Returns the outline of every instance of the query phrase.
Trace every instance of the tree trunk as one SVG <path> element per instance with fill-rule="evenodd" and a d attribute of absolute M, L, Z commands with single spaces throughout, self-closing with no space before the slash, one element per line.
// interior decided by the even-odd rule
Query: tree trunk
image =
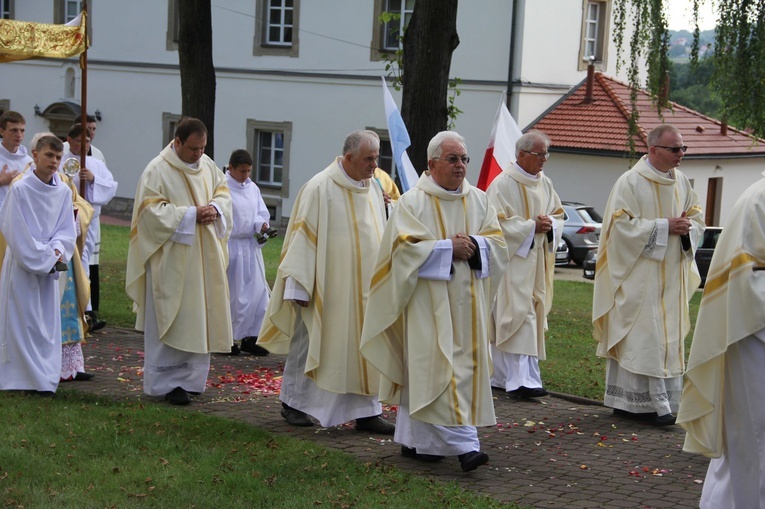
<path fill-rule="evenodd" d="M 427 167 L 427 146 L 432 137 L 440 131 L 446 130 L 448 122 L 447 107 L 447 97 L 450 66 L 452 54 L 460 42 L 456 29 L 457 8 L 458 0 L 416 0 L 411 19 L 404 35 L 402 117 L 410 133 L 411 143 L 408 153 L 415 168 L 421 174 Z"/>
<path fill-rule="evenodd" d="M 182 105 L 182 115 L 198 118 L 205 124 L 208 133 L 205 153 L 212 158 L 214 154 L 214 129 L 216 80 L 212 53 L 213 49 L 212 38 L 211 0 L 179 0 L 178 5 L 179 23 L 179 36 L 178 47 L 181 83 Z"/>

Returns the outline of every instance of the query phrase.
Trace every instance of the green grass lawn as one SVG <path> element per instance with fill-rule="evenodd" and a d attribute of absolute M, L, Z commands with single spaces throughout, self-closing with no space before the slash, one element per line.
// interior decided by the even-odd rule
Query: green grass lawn
<path fill-rule="evenodd" d="M 433 507 L 518 508 L 460 489 L 456 483 L 440 483 L 391 467 L 360 463 L 351 456 L 305 441 L 271 434 L 244 423 L 142 402 L 120 403 L 62 388 L 54 400 L 6 392 L 0 393 L 0 405 L 4 419 L 0 443 L 0 506 L 11 508 L 60 508 L 65 507 L 134 508 L 153 507 L 184 508 Z"/>

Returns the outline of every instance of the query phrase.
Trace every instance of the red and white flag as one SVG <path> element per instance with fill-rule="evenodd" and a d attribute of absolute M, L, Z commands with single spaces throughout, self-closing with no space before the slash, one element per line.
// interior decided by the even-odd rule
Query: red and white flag
<path fill-rule="evenodd" d="M 485 154 L 477 184 L 478 188 L 485 191 L 496 176 L 515 162 L 515 145 L 518 139 L 522 136 L 522 132 L 508 110 L 505 104 L 505 94 L 503 94 L 497 111 L 493 128 Z"/>

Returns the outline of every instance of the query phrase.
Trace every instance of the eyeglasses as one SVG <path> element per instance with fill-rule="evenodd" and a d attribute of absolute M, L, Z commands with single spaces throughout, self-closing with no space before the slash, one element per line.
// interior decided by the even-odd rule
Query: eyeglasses
<path fill-rule="evenodd" d="M 688 147 L 684 145 L 679 147 L 674 147 L 662 146 L 654 145 L 654 147 L 661 148 L 671 151 L 671 152 L 676 154 L 681 151 L 684 153 L 687 151 Z"/>
<path fill-rule="evenodd" d="M 452 155 L 446 158 L 436 157 L 432 160 L 443 160 L 447 161 L 451 165 L 456 165 L 459 160 L 466 165 L 470 162 L 470 157 L 465 155 L 461 156 Z"/>
<path fill-rule="evenodd" d="M 550 152 L 541 152 L 543 153 L 524 150 L 526 153 L 548 160 L 550 156 Z"/>

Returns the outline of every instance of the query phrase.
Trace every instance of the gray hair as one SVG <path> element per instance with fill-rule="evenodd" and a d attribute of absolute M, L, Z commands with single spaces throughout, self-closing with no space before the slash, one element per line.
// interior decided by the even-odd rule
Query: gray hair
<path fill-rule="evenodd" d="M 342 152 L 343 156 L 350 153 L 354 154 L 358 154 L 364 145 L 373 150 L 379 150 L 380 146 L 380 140 L 378 135 L 374 131 L 366 130 L 359 130 L 348 134 L 344 141 Z"/>
<path fill-rule="evenodd" d="M 427 150 L 427 156 L 428 160 L 439 158 L 442 153 L 442 144 L 447 141 L 457 141 L 463 148 L 466 152 L 467 150 L 465 138 L 455 131 L 441 131 L 433 137 L 429 143 Z"/>
<path fill-rule="evenodd" d="M 677 134 L 680 134 L 679 130 L 670 124 L 662 124 L 650 131 L 647 137 L 647 143 L 649 147 L 655 146 L 661 141 L 659 141 L 665 133 L 670 132 Z"/>
<path fill-rule="evenodd" d="M 516 157 L 522 152 L 528 152 L 532 150 L 535 144 L 541 141 L 545 146 L 545 151 L 549 148 L 551 141 L 547 135 L 541 131 L 533 130 L 524 134 L 516 141 L 515 152 Z"/>
<path fill-rule="evenodd" d="M 55 136 L 55 134 L 51 132 L 39 132 L 34 135 L 31 139 L 29 143 L 29 146 L 30 150 L 37 150 L 36 146 L 38 141 L 43 137 L 48 136 Z"/>

